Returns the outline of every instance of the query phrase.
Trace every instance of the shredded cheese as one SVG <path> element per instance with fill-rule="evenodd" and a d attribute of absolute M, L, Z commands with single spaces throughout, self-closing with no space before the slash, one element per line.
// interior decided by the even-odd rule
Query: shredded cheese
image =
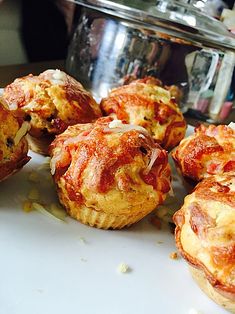
<path fill-rule="evenodd" d="M 65 73 L 58 69 L 56 69 L 52 75 L 53 79 L 58 80 L 62 80 L 66 77 Z"/>
<path fill-rule="evenodd" d="M 58 154 L 52 157 L 50 162 L 51 174 L 54 175 L 56 170 L 56 165 L 58 161 L 59 161 L 61 157 L 60 154 Z"/>
<path fill-rule="evenodd" d="M 231 122 L 228 126 L 234 130 L 235 132 L 235 123 L 233 122 Z"/>
<path fill-rule="evenodd" d="M 125 273 L 128 272 L 129 268 L 129 266 L 128 265 L 124 263 L 120 263 L 118 267 L 118 271 L 121 273 Z"/>
<path fill-rule="evenodd" d="M 109 123 L 109 128 L 113 129 L 112 128 L 122 127 L 123 124 L 121 120 L 118 120 L 116 119 L 112 121 Z"/>
<path fill-rule="evenodd" d="M 149 163 L 147 167 L 144 171 L 143 173 L 146 175 L 149 173 L 152 168 L 152 167 L 154 164 L 154 163 L 158 157 L 161 152 L 161 150 L 157 148 L 156 149 L 152 149 L 151 155 Z"/>
<path fill-rule="evenodd" d="M 16 103 L 12 103 L 8 105 L 10 110 L 14 110 L 12 111 L 17 110 L 18 107 Z"/>
<path fill-rule="evenodd" d="M 127 124 L 123 124 L 121 120 L 114 120 L 109 123 L 108 128 L 107 128 L 103 131 L 117 133 L 122 133 L 127 132 L 133 130 L 135 130 L 145 134 L 149 134 L 148 133 L 146 129 L 142 127 L 137 125 Z"/>
<path fill-rule="evenodd" d="M 23 122 L 22 126 L 20 128 L 16 134 L 15 138 L 14 139 L 14 144 L 17 145 L 26 134 L 29 130 L 30 128 L 30 124 L 27 122 Z"/>
<path fill-rule="evenodd" d="M 65 211 L 62 207 L 57 205 L 58 204 L 52 203 L 50 206 L 50 213 L 57 218 L 61 220 L 65 221 L 65 219 L 67 215 Z"/>
<path fill-rule="evenodd" d="M 71 144 L 75 144 L 82 141 L 86 139 L 86 140 L 88 139 L 88 135 L 79 135 L 74 137 L 68 138 L 68 139 L 64 141 L 64 145 L 66 146 Z"/>
<path fill-rule="evenodd" d="M 34 209 L 43 214 L 49 217 L 52 217 L 57 219 L 61 221 L 62 221 L 64 220 L 59 217 L 53 214 L 53 213 L 46 209 L 46 207 L 39 203 L 35 202 L 33 202 L 32 205 L 33 209 Z"/>

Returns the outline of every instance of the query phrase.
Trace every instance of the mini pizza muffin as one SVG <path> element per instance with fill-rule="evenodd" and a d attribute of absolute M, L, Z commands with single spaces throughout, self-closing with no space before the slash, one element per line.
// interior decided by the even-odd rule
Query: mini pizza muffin
<path fill-rule="evenodd" d="M 26 138 L 25 140 L 25 135 L 28 130 L 29 126 L 27 122 L 20 123 L 12 114 L 8 109 L 6 109 L 0 102 L 0 182 L 22 168 L 31 158 L 27 156 L 28 150 L 28 146 Z"/>
<path fill-rule="evenodd" d="M 173 219 L 176 225 L 175 234 L 176 243 L 178 248 L 185 260 L 189 263 L 192 274 L 194 278 L 205 293 L 216 302 L 235 314 L 235 174 L 225 174 L 221 176 L 217 175 L 209 177 L 205 179 L 197 185 L 193 193 L 187 196 L 184 201 L 184 204 L 180 210 L 174 214 Z"/>
<path fill-rule="evenodd" d="M 211 175 L 220 174 L 231 172 L 235 173 L 235 131 L 231 124 L 230 126 L 222 125 L 217 126 L 213 125 L 206 126 L 202 125 L 196 128 L 194 134 L 182 140 L 180 144 L 172 154 L 174 160 L 177 168 L 182 173 L 183 177 L 191 179 L 191 183 L 194 184 L 202 179 Z"/>
<path fill-rule="evenodd" d="M 119 87 L 112 90 L 107 98 L 102 99 L 101 104 L 101 108 L 105 114 L 132 124 L 141 126 L 147 129 L 156 142 L 160 144 L 163 148 L 168 150 L 174 148 L 184 137 L 186 129 L 186 124 L 183 116 L 178 106 L 174 97 L 172 97 L 170 91 L 160 86 L 159 80 L 152 77 L 146 77 L 146 78 L 133 81 L 130 84 Z"/>
<path fill-rule="evenodd" d="M 42 154 L 47 154 L 48 146 L 50 142 L 54 139 L 55 135 L 62 133 L 69 125 L 73 125 L 77 123 L 87 123 L 95 120 L 102 115 L 99 106 L 89 93 L 85 90 L 81 84 L 65 73 L 59 70 L 48 70 L 37 76 L 30 75 L 20 78 L 18 78 L 4 89 L 3 97 L 12 111 L 19 116 L 30 122 L 31 127 L 29 141 L 31 149 Z"/>
<path fill-rule="evenodd" d="M 78 124 L 70 127 L 62 134 L 57 136 L 50 147 L 51 158 L 51 169 L 57 188 L 60 201 L 68 211 L 69 215 L 85 224 L 105 229 L 119 229 L 137 222 L 163 202 L 170 188 L 170 168 L 168 162 L 167 152 L 154 142 L 148 133 L 142 127 L 124 124 L 120 121 L 107 117 L 98 119 L 94 124 Z"/>

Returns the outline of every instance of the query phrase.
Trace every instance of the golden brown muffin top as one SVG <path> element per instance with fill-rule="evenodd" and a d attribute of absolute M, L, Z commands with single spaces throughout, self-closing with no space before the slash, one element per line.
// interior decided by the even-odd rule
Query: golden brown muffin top
<path fill-rule="evenodd" d="M 186 125 L 184 118 L 176 102 L 175 98 L 172 97 L 170 91 L 160 86 L 160 81 L 152 77 L 147 77 L 145 78 L 133 81 L 129 84 L 114 89 L 110 92 L 109 96 L 101 101 L 101 108 L 106 115 L 110 115 L 116 118 L 124 121 L 128 123 L 139 125 L 147 129 L 156 141 L 166 149 L 170 149 L 176 146 L 185 135 Z"/>
<path fill-rule="evenodd" d="M 217 174 L 221 174 L 225 172 L 235 172 L 235 131 L 232 127 L 225 125 L 218 125 L 220 126 L 211 125 L 207 126 L 201 125 L 195 129 L 195 133 L 184 139 L 172 154 L 172 156 L 176 164 L 179 168 L 183 175 L 192 179 L 198 181 L 207 176 Z"/>
<path fill-rule="evenodd" d="M 17 143 L 15 143 L 15 139 L 18 132 L 21 126 L 23 121 L 18 121 L 8 109 L 4 107 L 2 103 L 0 101 L 0 161 L 4 162 L 2 161 L 9 159 L 15 145 L 17 145 L 19 142 L 23 137 L 27 131 L 23 134 L 22 134 L 21 138 L 17 139 Z"/>
<path fill-rule="evenodd" d="M 36 137 L 49 133 L 52 134 L 58 134 L 64 131 L 68 125 L 72 125 L 78 123 L 85 123 L 93 121 L 102 115 L 98 105 L 89 92 L 86 91 L 80 83 L 65 73 L 59 70 L 48 70 L 37 76 L 29 75 L 21 78 L 17 78 L 14 82 L 8 85 L 4 90 L 3 97 L 11 110 L 15 111 L 15 113 L 24 117 L 25 119 L 30 121 L 31 127 L 30 134 Z"/>
<path fill-rule="evenodd" d="M 221 176 L 216 175 L 205 179 L 197 185 L 193 193 L 186 197 L 183 207 L 175 214 L 173 218 L 176 225 L 175 236 L 177 245 L 184 258 L 192 265 L 204 271 L 205 274 L 212 286 L 216 288 L 219 292 L 227 297 L 235 299 L 235 175 L 229 174 Z"/>
<path fill-rule="evenodd" d="M 52 172 L 57 182 L 63 175 L 73 186 L 73 190 L 79 190 L 83 179 L 83 173 L 88 166 L 93 177 L 90 183 L 90 189 L 104 194 L 115 186 L 115 174 L 120 171 L 122 167 L 127 166 L 133 167 L 133 161 L 136 161 L 135 167 L 140 167 L 141 171 L 136 174 L 144 184 L 151 185 L 157 190 L 166 193 L 170 190 L 170 171 L 167 154 L 159 145 L 154 142 L 145 129 L 140 127 L 121 123 L 121 121 L 113 120 L 109 117 L 99 119 L 93 124 L 87 124 L 71 126 L 62 134 L 56 137 L 50 147 L 52 159 L 51 164 Z M 123 173 L 123 176 L 119 176 L 119 187 L 123 190 L 129 190 L 132 183 L 132 179 L 127 173 Z M 136 171 L 136 169 L 129 168 L 130 171 Z"/>
<path fill-rule="evenodd" d="M 5 108 L 0 101 L 0 181 L 22 166 L 31 159 L 27 156 L 28 149 L 27 142 L 25 136 L 28 130 L 28 124 L 22 121 L 18 121 L 12 114 L 9 110 Z"/>

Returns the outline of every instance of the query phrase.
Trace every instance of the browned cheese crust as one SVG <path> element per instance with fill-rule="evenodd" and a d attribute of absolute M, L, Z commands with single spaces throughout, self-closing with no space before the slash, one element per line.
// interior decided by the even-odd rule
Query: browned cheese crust
<path fill-rule="evenodd" d="M 160 144 L 163 148 L 168 150 L 174 148 L 184 137 L 186 129 L 186 123 L 182 114 L 176 102 L 176 98 L 171 95 L 177 96 L 178 94 L 176 87 L 163 88 L 158 80 L 152 77 L 145 77 L 147 78 L 132 81 L 131 83 L 112 90 L 108 96 L 101 101 L 101 108 L 105 115 L 110 115 L 115 118 L 122 120 L 128 123 L 139 125 L 147 129 L 156 142 Z"/>
<path fill-rule="evenodd" d="M 85 123 L 93 121 L 101 116 L 100 108 L 89 92 L 86 91 L 80 83 L 70 76 L 59 70 L 47 70 L 38 76 L 30 75 L 20 78 L 15 79 L 14 82 L 7 86 L 4 90 L 3 97 L 9 107 L 16 115 L 21 116 L 31 124 L 30 135 L 37 138 L 45 137 L 62 133 L 69 125 L 73 125 L 77 123 Z"/>
<path fill-rule="evenodd" d="M 220 176 L 216 175 L 205 179 L 197 185 L 193 193 L 187 196 L 181 209 L 175 213 L 173 218 L 176 225 L 175 236 L 177 246 L 182 255 L 190 265 L 203 272 L 203 275 L 216 292 L 234 303 L 235 299 L 235 174 L 228 174 Z"/>
<path fill-rule="evenodd" d="M 0 182 L 6 178 L 22 168 L 30 159 L 27 155 L 28 151 L 28 147 L 27 142 L 25 138 L 25 133 L 22 134 L 22 138 L 18 132 L 21 132 L 22 122 L 18 121 L 17 120 L 8 109 L 6 109 L 0 102 Z"/>
<path fill-rule="evenodd" d="M 71 216 L 85 223 L 101 228 L 120 228 L 138 221 L 150 212 L 159 204 L 163 202 L 170 187 L 170 170 L 166 151 L 153 141 L 145 129 L 135 126 L 131 126 L 126 124 L 112 125 L 112 118 L 99 118 L 95 124 L 80 124 L 70 127 L 62 134 L 56 137 L 50 148 L 52 158 L 51 167 L 61 203 L 65 206 Z"/>
<path fill-rule="evenodd" d="M 221 125 L 217 126 L 213 125 L 207 126 L 201 125 L 195 129 L 195 133 L 188 137 L 182 140 L 180 144 L 172 154 L 174 160 L 177 167 L 184 177 L 191 179 L 197 182 L 206 177 L 217 174 L 221 174 L 230 172 L 235 173 L 235 130 L 226 125 Z"/>

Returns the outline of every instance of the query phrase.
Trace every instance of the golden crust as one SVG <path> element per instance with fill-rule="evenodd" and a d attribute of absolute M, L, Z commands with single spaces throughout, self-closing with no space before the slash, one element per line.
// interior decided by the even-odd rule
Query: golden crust
<path fill-rule="evenodd" d="M 166 194 L 170 189 L 170 169 L 167 159 L 167 153 L 159 145 L 154 143 L 152 139 L 144 129 L 140 131 L 137 126 L 122 124 L 118 127 L 111 127 L 112 118 L 99 118 L 95 124 L 86 124 L 71 126 L 62 134 L 56 137 L 50 147 L 51 159 L 51 167 L 57 187 L 60 200 L 71 216 L 87 224 L 101 228 L 120 228 L 138 221 L 153 210 L 156 206 L 164 201 Z"/>
<path fill-rule="evenodd" d="M 202 271 L 210 284 L 216 291 L 228 299 L 234 302 L 235 298 L 235 174 L 228 174 L 220 176 L 216 175 L 207 178 L 198 184 L 192 194 L 188 195 L 185 199 L 184 204 L 180 210 L 176 212 L 173 218 L 176 225 L 175 233 L 176 243 L 179 250 L 188 263 Z"/>
<path fill-rule="evenodd" d="M 14 141 L 15 138 L 20 128 L 20 124 L 10 111 L 8 110 L 0 103 L 0 181 L 5 179 L 22 168 L 31 158 L 27 156 L 28 148 L 27 142 L 24 135 L 17 144 Z"/>
<path fill-rule="evenodd" d="M 190 266 L 189 265 L 189 269 L 192 276 L 204 293 L 205 293 L 214 301 L 218 304 L 225 308 L 228 312 L 235 313 L 235 301 L 228 298 L 220 293 L 217 292 L 215 288 L 213 288 L 209 281 L 207 279 L 203 271 L 194 267 Z"/>
<path fill-rule="evenodd" d="M 102 115 L 99 106 L 89 93 L 85 90 L 81 84 L 64 72 L 57 70 L 48 70 L 37 76 L 30 75 L 20 78 L 18 78 L 4 89 L 3 97 L 7 103 L 10 109 L 15 111 L 14 113 L 22 116 L 26 119 L 30 120 L 31 127 L 30 134 L 35 137 L 39 138 L 51 135 L 61 134 L 69 125 L 73 125 L 77 123 L 85 123 L 93 121 Z"/>
<path fill-rule="evenodd" d="M 139 125 L 147 129 L 157 143 L 159 143 L 164 149 L 171 149 L 177 145 L 184 137 L 186 129 L 186 124 L 183 116 L 176 102 L 175 98 L 172 97 L 171 92 L 161 86 L 158 80 L 152 77 L 146 77 L 146 78 L 133 81 L 130 84 L 122 86 L 112 90 L 107 98 L 104 98 L 101 102 L 101 108 L 105 114 L 124 121 L 128 123 Z M 175 94 L 177 89 L 173 88 Z"/>
<path fill-rule="evenodd" d="M 222 125 L 217 126 L 213 125 L 207 126 L 201 125 L 195 129 L 195 133 L 188 137 L 182 140 L 180 144 L 172 154 L 174 160 L 177 167 L 184 177 L 189 178 L 195 181 L 199 181 L 202 179 L 211 175 L 220 174 L 231 172 L 235 173 L 235 130 L 228 126 Z"/>

